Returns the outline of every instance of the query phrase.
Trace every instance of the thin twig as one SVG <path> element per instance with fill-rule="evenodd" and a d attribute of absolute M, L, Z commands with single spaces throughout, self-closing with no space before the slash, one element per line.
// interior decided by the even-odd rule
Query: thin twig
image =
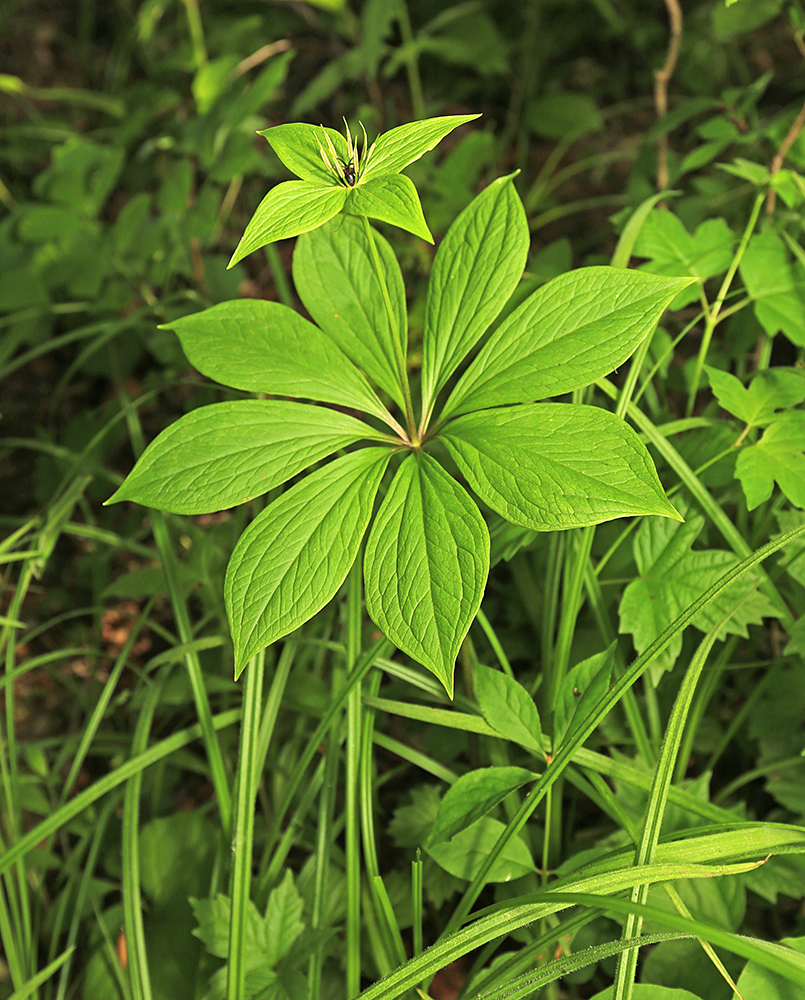
<path fill-rule="evenodd" d="M 665 62 L 660 70 L 655 71 L 655 105 L 658 121 L 662 121 L 667 115 L 667 96 L 668 84 L 674 72 L 678 56 L 683 24 L 682 13 L 678 0 L 665 0 L 670 22 L 670 34 Z M 657 189 L 663 192 L 668 186 L 668 136 L 666 132 L 658 139 L 657 150 Z"/>
<path fill-rule="evenodd" d="M 770 168 L 770 175 L 774 175 L 782 168 L 785 158 L 791 147 L 800 134 L 805 124 L 805 102 L 773 159 Z M 767 214 L 771 214 L 774 210 L 776 199 L 776 190 L 770 186 L 767 197 L 766 208 Z"/>

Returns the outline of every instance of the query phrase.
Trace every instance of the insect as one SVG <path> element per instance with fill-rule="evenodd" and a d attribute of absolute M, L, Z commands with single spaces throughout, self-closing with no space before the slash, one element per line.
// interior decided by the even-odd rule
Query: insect
<path fill-rule="evenodd" d="M 355 186 L 357 178 L 356 171 L 354 163 L 351 161 L 342 161 L 344 180 L 349 187 Z"/>

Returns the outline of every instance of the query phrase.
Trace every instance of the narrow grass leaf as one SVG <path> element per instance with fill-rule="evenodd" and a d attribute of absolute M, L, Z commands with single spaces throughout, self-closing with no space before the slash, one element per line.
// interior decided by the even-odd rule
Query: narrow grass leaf
<path fill-rule="evenodd" d="M 218 304 L 206 310 L 172 321 L 164 326 L 175 331 L 190 362 L 203 374 L 225 385 L 241 390 L 320 401 L 357 409 L 383 418 L 388 413 L 363 376 L 330 338 L 293 310 L 279 303 L 264 300 L 242 299 Z"/>
<path fill-rule="evenodd" d="M 276 500 L 255 519 L 241 537 L 230 559 L 225 582 L 225 599 L 235 647 L 235 673 L 236 679 L 251 656 L 303 624 L 328 603 L 345 579 L 354 560 L 371 515 L 376 492 L 391 453 L 388 449 L 368 448 L 346 455 L 307 477 Z"/>
<path fill-rule="evenodd" d="M 396 362 L 389 318 L 362 224 L 357 218 L 344 216 L 299 237 L 293 256 L 293 276 L 297 291 L 306 309 L 317 324 L 366 375 L 391 396 L 400 407 L 404 409 L 404 398 Z M 405 290 L 399 265 L 387 241 L 376 231 L 374 237 L 395 315 L 398 333 L 407 333 Z"/>
<path fill-rule="evenodd" d="M 128 477 L 106 504 L 126 500 L 179 514 L 203 514 L 235 507 L 283 483 L 311 465 L 362 438 L 381 437 L 372 427 L 340 412 L 327 408 L 280 400 L 237 400 L 204 406 L 184 416 L 164 430 L 147 448 Z"/>
<path fill-rule="evenodd" d="M 286 181 L 272 188 L 258 206 L 228 264 L 229 269 L 252 252 L 280 239 L 287 239 L 313 229 L 334 217 L 343 209 L 347 194 L 346 188 L 338 186 L 327 187 L 318 182 L 302 181 Z"/>
<path fill-rule="evenodd" d="M 461 643 L 479 607 L 489 570 L 489 537 L 479 509 L 460 485 L 430 456 L 421 451 L 406 458 L 398 470 L 369 535 L 365 556 L 366 605 L 370 616 L 394 644 L 433 672 L 452 698 L 454 663 Z"/>
<path fill-rule="evenodd" d="M 649 453 L 636 434 L 621 418 L 597 407 L 570 404 L 537 403 L 470 413 L 450 422 L 440 436 L 474 491 L 494 510 L 513 523 L 536 530 L 558 530 L 596 524 L 619 517 L 654 514 L 679 520 L 678 514 L 666 498 Z"/>
<path fill-rule="evenodd" d="M 514 174 L 494 181 L 463 211 L 450 228 L 435 257 L 428 287 L 424 321 L 422 379 L 423 411 L 428 411 L 436 395 L 499 313 L 519 282 L 525 266 L 530 241 L 526 215 L 513 183 Z"/>
<path fill-rule="evenodd" d="M 456 386 L 443 411 L 443 418 L 490 406 L 530 402 L 583 387 L 622 364 L 654 328 L 673 297 L 695 278 L 665 278 L 626 269 L 596 266 L 566 272 L 536 291 L 500 325 Z"/>

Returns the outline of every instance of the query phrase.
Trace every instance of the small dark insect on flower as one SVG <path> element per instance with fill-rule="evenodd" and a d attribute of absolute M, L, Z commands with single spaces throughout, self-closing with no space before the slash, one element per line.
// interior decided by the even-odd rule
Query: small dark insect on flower
<path fill-rule="evenodd" d="M 347 185 L 351 187 L 355 185 L 357 178 L 354 164 L 350 161 L 342 161 L 344 179 Z"/>

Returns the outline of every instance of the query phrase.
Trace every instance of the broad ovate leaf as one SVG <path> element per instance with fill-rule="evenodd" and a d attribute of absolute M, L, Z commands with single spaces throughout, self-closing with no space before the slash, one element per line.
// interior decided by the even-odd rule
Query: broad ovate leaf
<path fill-rule="evenodd" d="M 566 272 L 531 294 L 495 331 L 461 379 L 444 407 L 443 418 L 487 407 L 529 402 L 579 389 L 612 371 L 625 361 L 645 337 L 651 333 L 674 295 L 696 279 L 662 277 L 628 269 L 596 266 Z"/>
<path fill-rule="evenodd" d="M 299 237 L 293 256 L 293 275 L 298 294 L 314 321 L 368 377 L 389 394 L 402 409 L 404 403 L 388 314 L 362 222 L 354 217 L 344 216 Z M 399 334 L 405 338 L 408 333 L 404 284 L 399 265 L 388 242 L 376 231 L 374 238 L 393 308 Z"/>
<path fill-rule="evenodd" d="M 302 180 L 332 186 L 338 184 L 337 179 L 326 167 L 321 154 L 322 148 L 332 158 L 324 134 L 328 136 L 334 147 L 339 158 L 343 161 L 347 159 L 348 153 L 345 137 L 333 129 L 304 123 L 288 123 L 258 131 L 267 141 L 276 155 L 289 170 Z"/>
<path fill-rule="evenodd" d="M 279 303 L 262 300 L 242 299 L 218 304 L 210 308 L 167 323 L 163 327 L 174 330 L 189 361 L 203 374 L 225 385 L 241 390 L 308 399 L 354 408 L 384 418 L 388 413 L 361 373 L 328 336 L 293 310 Z"/>
<path fill-rule="evenodd" d="M 496 317 L 518 284 L 525 266 L 529 245 L 529 232 L 525 212 L 510 175 L 494 181 L 463 211 L 450 228 L 436 255 L 429 282 L 424 322 L 422 379 L 423 411 L 428 412 L 436 395 Z"/>
<path fill-rule="evenodd" d="M 489 570 L 489 535 L 479 510 L 463 488 L 429 455 L 421 451 L 405 458 L 397 472 L 368 537 L 364 564 L 366 603 L 369 615 L 394 644 L 433 672 L 452 698 L 454 663 L 461 644 L 478 610 Z"/>
<path fill-rule="evenodd" d="M 358 186 L 350 189 L 344 205 L 344 211 L 348 214 L 375 219 L 401 228 L 431 243 L 434 242 L 425 220 L 417 191 L 412 181 L 405 175 L 392 174 L 376 177 L 367 181 L 361 181 Z"/>
<path fill-rule="evenodd" d="M 179 514 L 210 513 L 239 505 L 283 483 L 316 462 L 359 439 L 379 436 L 371 427 L 343 413 L 327 408 L 280 400 L 236 400 L 204 406 L 184 416 L 168 427 L 148 446 L 125 481 L 107 503 L 127 500 Z"/>
<path fill-rule="evenodd" d="M 372 177 L 388 174 L 395 174 L 436 146 L 443 138 L 460 125 L 480 117 L 478 114 L 437 117 L 415 122 L 407 123 L 380 135 L 376 141 L 367 167 L 363 176 L 367 180 Z"/>
<path fill-rule="evenodd" d="M 490 812 L 510 794 L 522 786 L 537 779 L 538 775 L 522 767 L 500 766 L 475 769 L 463 775 L 449 788 L 440 802 L 439 810 L 428 841 L 432 845 L 448 840 L 453 836 Z"/>
<path fill-rule="evenodd" d="M 230 559 L 225 582 L 225 600 L 235 648 L 235 676 L 239 676 L 250 657 L 306 622 L 329 602 L 344 581 L 354 561 L 371 515 L 376 493 L 391 452 L 382 448 L 366 448 L 341 457 L 301 481 L 262 511 L 242 535 Z"/>
<path fill-rule="evenodd" d="M 537 754 L 542 755 L 542 729 L 538 711 L 533 698 L 518 680 L 476 662 L 473 667 L 473 684 L 475 697 L 485 721 L 503 737 Z"/>
<path fill-rule="evenodd" d="M 427 852 L 438 865 L 456 877 L 468 881 L 473 879 L 495 847 L 505 830 L 504 824 L 487 816 L 457 834 L 449 841 L 436 844 L 426 848 Z M 490 883 L 510 881 L 534 872 L 536 868 L 526 845 L 518 835 L 509 840 L 500 852 L 486 876 L 485 881 Z"/>
<path fill-rule="evenodd" d="M 440 436 L 474 491 L 494 510 L 513 523 L 536 530 L 557 530 L 592 525 L 618 517 L 652 514 L 680 519 L 678 514 L 667 500 L 648 452 L 632 428 L 616 415 L 596 407 L 571 404 L 537 403 L 473 412 L 450 422 Z"/>
<path fill-rule="evenodd" d="M 249 254 L 277 240 L 290 238 L 315 228 L 337 215 L 343 209 L 347 194 L 347 189 L 338 185 L 326 186 L 317 181 L 287 181 L 277 185 L 264 197 L 249 223 L 228 265 L 232 267 Z"/>

